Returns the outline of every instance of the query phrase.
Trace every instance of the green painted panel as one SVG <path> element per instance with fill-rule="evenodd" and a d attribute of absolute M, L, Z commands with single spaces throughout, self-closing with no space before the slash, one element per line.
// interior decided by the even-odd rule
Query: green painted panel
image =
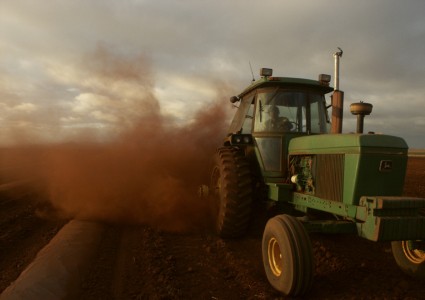
<path fill-rule="evenodd" d="M 402 138 L 388 135 L 366 134 L 328 134 L 324 135 L 315 135 L 296 138 L 291 140 L 289 147 L 289 154 L 332 153 L 346 153 L 375 152 L 379 149 L 381 153 L 385 147 L 385 152 L 395 153 L 407 153 L 408 146 Z"/>
<path fill-rule="evenodd" d="M 403 191 L 404 181 L 407 165 L 407 145 L 403 139 L 398 137 L 386 135 L 362 134 L 330 134 L 328 135 L 319 135 L 293 138 L 289 144 L 289 157 L 296 155 L 310 155 L 318 157 L 322 155 L 344 155 L 343 178 L 343 198 L 341 202 L 352 205 L 358 205 L 361 196 L 400 196 Z M 325 167 L 315 170 L 315 182 L 317 182 L 321 175 L 325 173 Z M 324 181 L 330 185 L 336 183 Z"/>

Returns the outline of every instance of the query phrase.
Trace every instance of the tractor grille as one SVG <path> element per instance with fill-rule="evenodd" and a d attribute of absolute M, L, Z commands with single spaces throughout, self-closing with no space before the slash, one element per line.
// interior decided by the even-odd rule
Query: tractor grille
<path fill-rule="evenodd" d="M 325 199 L 342 202 L 343 196 L 344 155 L 342 154 L 319 154 L 315 156 L 315 191 L 315 196 Z"/>

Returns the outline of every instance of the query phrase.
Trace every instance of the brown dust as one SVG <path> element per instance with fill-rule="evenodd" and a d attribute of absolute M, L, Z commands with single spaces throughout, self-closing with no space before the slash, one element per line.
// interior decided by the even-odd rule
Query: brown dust
<path fill-rule="evenodd" d="M 112 142 L 100 143 L 76 142 L 52 145 L 22 146 L 5 149 L 1 152 L 3 165 L 9 164 L 8 180 L 28 180 L 45 192 L 52 205 L 64 217 L 114 222 L 129 222 L 146 223 L 170 230 L 186 230 L 198 226 L 204 226 L 208 215 L 206 199 L 198 197 L 198 187 L 202 184 L 208 184 L 210 175 L 212 158 L 223 137 L 224 111 L 220 105 L 212 105 L 199 112 L 194 123 L 182 127 L 165 125 L 164 120 L 159 115 L 141 121 L 131 130 L 125 132 Z"/>
<path fill-rule="evenodd" d="M 161 115 L 159 102 L 154 97 L 152 91 L 153 85 L 147 65 L 138 55 L 136 63 L 129 58 L 122 59 L 101 47 L 86 57 L 85 72 L 97 81 L 89 92 L 103 94 L 107 86 L 117 82 L 133 83 L 141 93 L 134 92 L 130 104 L 135 106 L 131 110 L 139 113 L 133 122 L 126 122 L 114 139 L 107 142 L 90 142 L 94 135 L 81 133 L 80 137 L 66 143 L 37 144 L 37 139 L 27 144 L 1 150 L 1 166 L 12 165 L 9 177 L 29 179 L 46 193 L 48 200 L 61 216 L 111 222 L 128 222 L 145 223 L 165 229 L 174 231 L 189 230 L 204 226 L 209 215 L 206 200 L 198 196 L 198 187 L 202 184 L 208 184 L 212 159 L 216 149 L 222 142 L 228 123 L 227 109 L 229 104 L 220 100 L 212 104 L 205 104 L 203 108 L 196 113 L 193 121 L 186 125 L 175 124 L 173 119 Z M 227 98 L 229 89 L 221 84 L 216 84 L 217 88 L 227 95 L 218 94 L 219 99 Z"/>

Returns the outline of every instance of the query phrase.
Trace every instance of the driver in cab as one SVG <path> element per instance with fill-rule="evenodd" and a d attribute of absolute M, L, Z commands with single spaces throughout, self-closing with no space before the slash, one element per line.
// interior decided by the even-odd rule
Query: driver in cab
<path fill-rule="evenodd" d="M 287 132 L 292 130 L 293 126 L 290 122 L 288 118 L 279 116 L 280 114 L 279 108 L 276 106 L 271 106 L 268 112 L 269 116 L 269 121 L 268 119 L 265 123 L 265 127 L 266 131 L 285 131 Z"/>

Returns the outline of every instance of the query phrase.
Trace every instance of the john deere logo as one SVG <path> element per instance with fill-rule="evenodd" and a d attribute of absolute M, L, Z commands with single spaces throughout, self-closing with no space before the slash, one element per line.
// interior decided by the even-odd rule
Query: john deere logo
<path fill-rule="evenodd" d="M 392 161 L 390 160 L 381 160 L 380 163 L 379 171 L 383 172 L 387 172 L 392 170 Z"/>

